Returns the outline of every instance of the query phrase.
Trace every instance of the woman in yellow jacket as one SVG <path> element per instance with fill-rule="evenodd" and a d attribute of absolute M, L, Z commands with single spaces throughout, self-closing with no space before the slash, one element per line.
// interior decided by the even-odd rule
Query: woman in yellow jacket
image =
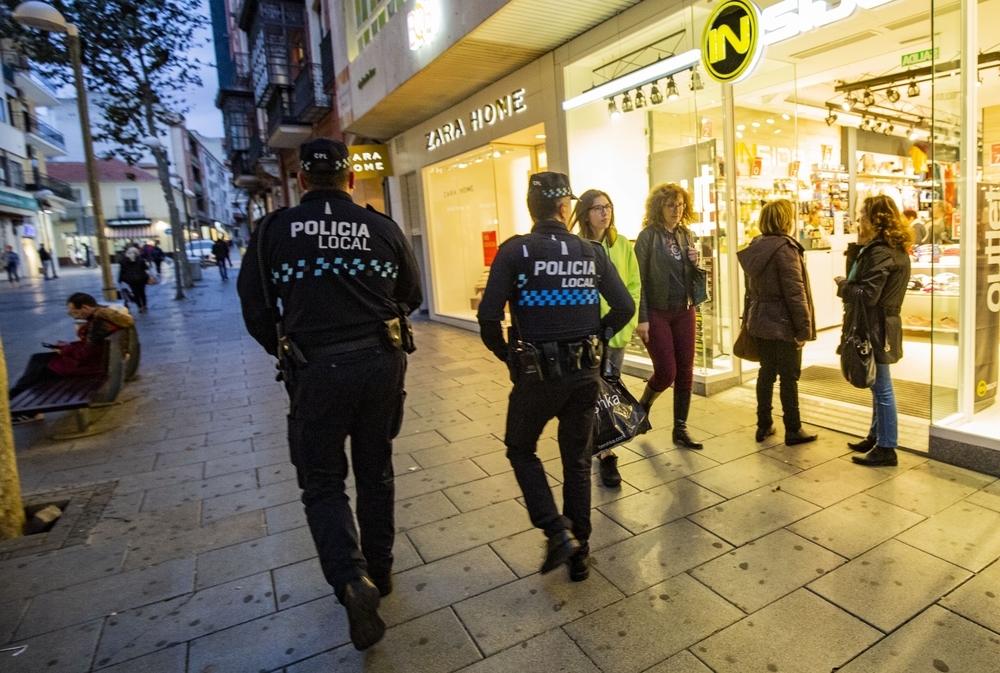
<path fill-rule="evenodd" d="M 619 235 L 615 227 L 613 205 L 609 196 L 605 192 L 591 189 L 583 193 L 577 202 L 572 221 L 580 227 L 580 235 L 584 238 L 601 243 L 638 307 L 641 287 L 639 267 L 631 242 L 625 237 Z M 609 341 L 609 357 L 618 371 L 622 369 L 626 346 L 630 341 L 638 322 L 637 310 L 630 322 Z M 622 482 L 617 466 L 617 457 L 611 448 L 597 454 L 602 482 L 607 487 L 617 487 Z M 602 317 L 609 309 L 602 296 L 601 301 L 601 311 Z"/>

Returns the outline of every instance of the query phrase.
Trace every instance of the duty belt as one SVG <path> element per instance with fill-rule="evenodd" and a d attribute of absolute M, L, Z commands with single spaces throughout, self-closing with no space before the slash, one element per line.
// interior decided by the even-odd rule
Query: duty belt
<path fill-rule="evenodd" d="M 560 378 L 565 374 L 587 369 L 596 369 L 600 365 L 603 344 L 595 335 L 582 340 L 539 342 L 515 342 L 512 354 L 519 374 L 542 380 L 551 380 Z"/>
<path fill-rule="evenodd" d="M 373 335 L 354 340 L 319 346 L 302 347 L 301 349 L 308 360 L 319 359 L 325 357 L 344 354 L 383 345 L 384 341 L 380 335 Z"/>

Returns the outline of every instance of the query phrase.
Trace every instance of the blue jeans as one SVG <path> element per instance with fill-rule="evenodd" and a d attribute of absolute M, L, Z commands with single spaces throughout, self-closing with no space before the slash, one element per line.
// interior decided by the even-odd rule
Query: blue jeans
<path fill-rule="evenodd" d="M 876 438 L 878 446 L 886 448 L 896 448 L 898 441 L 898 424 L 897 411 L 893 387 L 888 364 L 876 364 L 876 377 L 875 382 L 871 389 L 873 397 L 873 412 L 871 428 L 869 432 L 869 436 Z"/>

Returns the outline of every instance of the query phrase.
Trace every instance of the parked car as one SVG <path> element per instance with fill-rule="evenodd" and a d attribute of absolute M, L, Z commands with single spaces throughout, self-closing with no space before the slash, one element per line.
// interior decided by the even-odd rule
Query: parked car
<path fill-rule="evenodd" d="M 207 240 L 193 240 L 185 243 L 185 248 L 188 259 L 192 262 L 199 260 L 200 266 L 203 268 L 214 266 L 216 262 L 215 256 L 212 252 L 212 247 L 215 241 Z"/>

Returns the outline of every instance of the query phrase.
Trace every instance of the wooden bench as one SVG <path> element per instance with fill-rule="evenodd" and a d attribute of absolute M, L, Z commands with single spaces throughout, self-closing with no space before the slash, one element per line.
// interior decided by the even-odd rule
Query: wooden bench
<path fill-rule="evenodd" d="M 85 433 L 91 424 L 90 410 L 91 406 L 107 405 L 115 402 L 121 390 L 130 358 L 124 356 L 122 345 L 124 339 L 132 340 L 125 334 L 134 330 L 116 331 L 104 340 L 102 357 L 104 374 L 99 376 L 67 376 L 38 383 L 18 395 L 10 401 L 11 413 L 15 415 L 74 410 L 78 433 Z M 128 367 L 134 377 L 138 361 L 138 348 L 133 367 Z"/>

